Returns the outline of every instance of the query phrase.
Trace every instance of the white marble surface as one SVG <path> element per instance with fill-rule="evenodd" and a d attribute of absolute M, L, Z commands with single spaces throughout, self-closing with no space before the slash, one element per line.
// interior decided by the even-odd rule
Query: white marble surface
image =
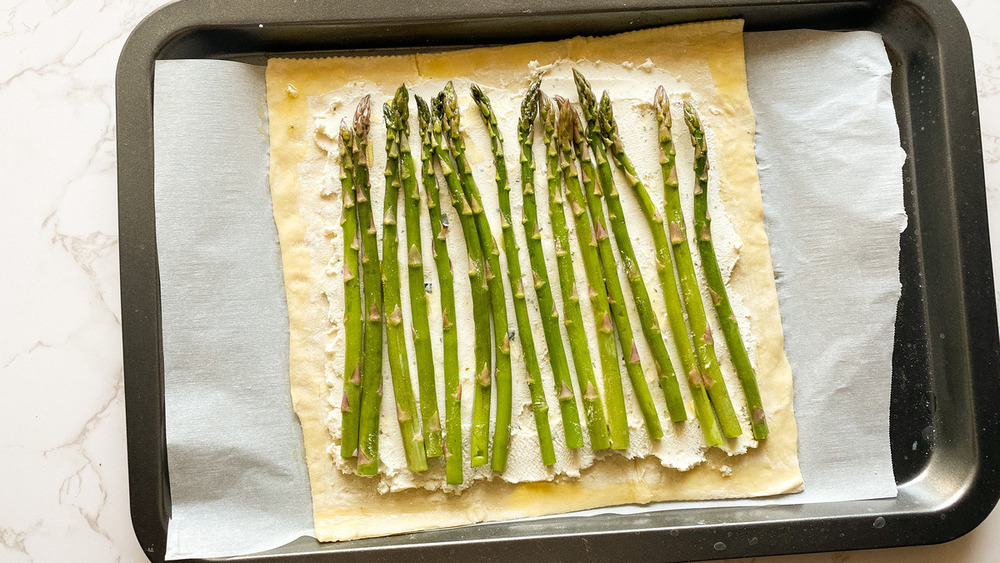
<path fill-rule="evenodd" d="M 115 153 L 114 78 L 116 61 L 125 38 L 140 20 L 165 0 L 0 0 L 0 10 L 8 16 L 0 27 L 0 189 L 6 205 L 0 206 L 0 263 L 5 265 L 0 276 L 0 562 L 64 561 L 97 562 L 146 560 L 133 535 L 129 514 L 122 379 Z M 995 0 L 956 0 L 968 22 L 975 51 L 994 261 L 1000 263 L 1000 154 L 1000 36 L 994 35 L 991 23 L 1000 20 L 1000 3 Z M 984 524 L 963 538 L 941 546 L 760 558 L 758 562 L 795 563 L 948 560 L 958 563 L 995 561 L 1000 550 L 1000 511 L 995 511 Z"/>

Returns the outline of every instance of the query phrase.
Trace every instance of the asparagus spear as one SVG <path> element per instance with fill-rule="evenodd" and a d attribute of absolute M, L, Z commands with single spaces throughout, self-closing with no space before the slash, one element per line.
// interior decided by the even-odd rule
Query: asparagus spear
<path fill-rule="evenodd" d="M 346 459 L 357 455 L 361 404 L 361 352 L 363 341 L 363 315 L 361 309 L 361 290 L 359 282 L 359 241 L 355 189 L 353 181 L 354 168 L 352 149 L 354 142 L 353 132 L 346 120 L 341 123 L 339 144 L 342 194 L 342 225 L 344 252 L 344 271 L 343 275 L 345 296 L 344 327 L 345 333 L 345 365 L 343 375 L 343 382 L 341 456 Z"/>
<path fill-rule="evenodd" d="M 695 344 L 695 352 L 704 370 L 700 375 L 701 381 L 708 393 L 718 417 L 722 433 L 725 437 L 734 437 L 741 434 L 739 423 L 732 405 L 719 368 L 711 332 L 708 326 L 698 284 L 685 233 L 684 223 L 677 190 L 667 190 L 666 205 L 670 222 L 670 245 L 672 245 L 681 287 Z M 666 264 L 667 242 L 661 215 L 656 210 L 632 163 L 625 153 L 612 112 L 610 98 L 605 91 L 600 102 L 599 115 L 603 136 L 610 149 L 613 157 L 635 193 L 652 232 L 658 258 L 661 263 Z"/>
<path fill-rule="evenodd" d="M 581 73 L 574 69 L 574 77 L 578 90 L 581 108 L 587 124 L 587 134 L 598 172 L 599 185 L 587 196 L 591 209 L 601 210 L 600 197 L 603 193 L 607 203 L 611 226 L 633 295 L 643 332 L 657 367 L 658 378 L 672 422 L 686 421 L 687 416 L 673 366 L 663 340 L 659 322 L 652 308 L 649 297 L 626 225 L 626 221 L 598 123 L 597 101 L 588 82 Z M 685 372 L 697 374 L 698 368 L 684 321 L 669 252 L 666 252 L 666 262 L 658 263 L 660 278 L 664 283 L 663 291 L 674 338 L 677 342 Z M 710 445 L 719 445 L 721 438 L 706 394 L 703 390 L 699 393 L 694 392 L 696 408 Z"/>
<path fill-rule="evenodd" d="M 442 455 L 442 436 L 430 335 L 422 258 L 422 246 L 420 228 L 420 199 L 414 163 L 409 145 L 409 96 L 406 88 L 403 84 L 397 91 L 394 100 L 395 110 L 398 114 L 398 127 L 395 131 L 399 148 L 399 171 L 404 197 L 404 215 L 406 224 L 409 294 L 413 327 L 414 350 L 416 355 L 420 413 L 427 457 L 432 458 Z"/>
<path fill-rule="evenodd" d="M 631 323 L 627 310 L 615 258 L 607 231 L 607 224 L 601 201 L 601 191 L 596 182 L 595 166 L 583 137 L 583 126 L 576 111 L 568 109 L 569 117 L 572 121 L 572 135 L 573 149 L 581 164 L 581 176 L 583 180 L 583 193 L 591 218 L 601 260 L 604 266 L 605 284 L 608 289 L 608 299 L 625 357 L 626 368 L 652 439 L 662 438 L 662 428 L 640 363 Z M 648 303 L 648 295 L 635 295 L 641 319 L 643 310 L 642 303 L 646 303 L 647 312 L 652 313 Z M 684 414 L 683 403 L 678 390 L 676 396 L 680 404 L 680 412 Z M 626 271 L 638 275 L 638 267 Z M 627 250 L 631 251 L 631 242 L 626 239 Z M 629 254 L 621 252 L 624 263 Z M 621 216 L 612 214 L 613 220 Z M 633 254 L 631 264 L 635 263 Z M 646 290 L 643 284 L 640 289 Z"/>
<path fill-rule="evenodd" d="M 443 122 L 448 129 L 450 145 L 453 151 L 462 186 L 473 213 L 486 262 L 485 278 L 487 282 L 491 301 L 495 350 L 496 411 L 495 415 L 492 458 L 493 471 L 502 472 L 506 469 L 512 413 L 512 373 L 510 355 L 510 337 L 505 292 L 502 279 L 498 276 L 501 272 L 499 258 L 500 252 L 484 210 L 481 196 L 471 170 L 460 129 L 460 117 L 456 94 L 452 83 L 448 82 L 445 87 L 444 108 L 445 118 Z"/>
<path fill-rule="evenodd" d="M 433 166 L 433 144 L 430 109 L 422 98 L 415 96 L 421 140 L 421 157 L 423 185 L 427 195 L 427 204 L 432 233 L 436 233 L 432 248 L 437 269 L 442 318 L 444 383 L 445 389 L 445 423 L 446 427 L 444 451 L 446 467 L 446 479 L 449 484 L 459 484 L 463 482 L 463 454 L 461 408 L 461 387 L 459 376 L 457 330 L 455 323 L 456 315 L 452 266 L 448 252 L 446 215 L 441 214 L 439 188 Z"/>
<path fill-rule="evenodd" d="M 523 221 L 536 294 L 556 390 L 560 408 L 567 447 L 575 450 L 583 446 L 581 425 L 559 324 L 559 315 L 555 307 L 542 248 L 534 191 L 533 126 L 538 109 L 538 88 L 541 82 L 537 79 L 529 88 L 522 106 L 519 128 L 519 139 L 521 146 L 521 169 Z"/>
<path fill-rule="evenodd" d="M 684 107 L 685 117 L 695 151 L 695 163 L 696 185 L 694 191 L 694 226 L 699 251 L 710 295 L 717 313 L 723 333 L 745 395 L 750 414 L 753 437 L 762 440 L 768 436 L 768 427 L 759 391 L 755 372 L 752 366 L 735 317 L 733 313 L 718 264 L 711 234 L 711 221 L 707 207 L 707 176 L 708 170 L 707 149 L 699 117 L 690 103 L 685 100 Z M 673 160 L 673 149 L 670 137 L 670 114 L 665 92 L 661 86 L 657 91 L 656 105 L 661 134 L 661 146 L 671 165 Z M 676 173 L 670 175 L 676 191 Z"/>
<path fill-rule="evenodd" d="M 490 373 L 491 357 L 489 346 L 490 330 L 488 292 L 484 275 L 485 267 L 476 227 L 471 208 L 463 193 L 463 189 L 451 155 L 446 146 L 443 137 L 444 100 L 441 94 L 433 99 L 432 123 L 433 147 L 450 193 L 453 205 L 458 213 L 468 253 L 475 338 L 475 374 L 476 384 L 473 399 L 473 416 L 470 440 L 470 465 L 474 467 L 485 464 L 488 460 L 489 418 L 492 378 Z"/>
<path fill-rule="evenodd" d="M 588 279 L 588 289 L 597 330 L 598 346 L 602 365 L 606 407 L 608 412 L 612 449 L 626 449 L 629 443 L 628 424 L 625 412 L 624 395 L 616 353 L 616 347 L 607 288 L 609 277 L 620 286 L 615 269 L 609 268 L 610 276 L 602 271 L 596 232 L 607 233 L 602 229 L 595 232 L 591 229 L 589 216 L 579 177 L 577 159 L 573 144 L 575 113 L 565 98 L 556 96 L 555 101 L 559 109 L 557 138 L 567 200 L 574 218 L 578 243 Z M 636 397 L 651 437 L 655 439 L 662 437 L 662 429 L 644 378 L 626 314 L 617 327 L 630 376 L 636 384 Z M 592 184 L 592 176 L 585 180 Z M 625 303 L 622 296 L 618 303 Z"/>
<path fill-rule="evenodd" d="M 611 446 L 603 405 L 598 392 L 583 324 L 573 266 L 569 251 L 568 229 L 563 208 L 562 189 L 562 170 L 559 163 L 559 154 L 555 137 L 556 115 L 554 104 L 543 92 L 539 92 L 539 116 L 543 124 L 544 140 L 546 147 L 547 175 L 550 214 L 565 317 L 565 324 L 579 384 L 583 392 L 584 411 L 591 443 L 591 448 L 595 451 L 605 449 Z"/>
<path fill-rule="evenodd" d="M 697 415 L 709 446 L 722 445 L 722 436 L 703 383 L 702 371 L 692 345 L 683 316 L 682 304 L 677 289 L 677 284 L 673 268 L 671 254 L 669 251 L 663 254 L 666 260 L 661 279 L 671 329 L 681 360 L 684 371 L 687 376 Z M 672 145 L 662 147 L 661 159 L 664 163 L 661 167 L 669 164 L 671 171 L 673 167 L 673 150 Z M 664 169 L 664 178 L 670 178 L 669 170 Z M 669 108 L 667 107 L 667 118 L 669 121 Z M 654 100 L 654 105 L 660 102 Z"/>
<path fill-rule="evenodd" d="M 491 150 L 494 156 L 498 197 L 509 284 L 513 296 L 514 310 L 524 359 L 527 371 L 529 391 L 531 398 L 543 465 L 553 465 L 556 460 L 548 417 L 548 408 L 545 396 L 526 304 L 518 254 L 519 250 L 511 224 L 510 189 L 508 181 L 502 136 L 489 99 L 477 85 L 472 85 L 472 96 L 480 110 L 484 122 L 488 129 L 491 141 Z"/>
<path fill-rule="evenodd" d="M 400 127 L 399 114 L 388 101 L 383 107 L 387 133 L 386 142 L 387 160 L 385 174 L 385 187 L 382 254 L 382 279 L 384 306 L 389 311 L 386 321 L 386 335 L 390 369 L 397 410 L 397 417 L 409 471 L 419 472 L 427 469 L 424 439 L 418 428 L 417 410 L 410 377 L 401 309 L 396 216 L 400 184 L 399 171 L 399 142 L 397 134 Z"/>
<path fill-rule="evenodd" d="M 365 96 L 358 105 L 354 120 L 354 139 L 353 162 L 357 187 L 356 194 L 362 245 L 361 254 L 362 279 L 366 317 L 363 341 L 362 370 L 362 393 L 357 460 L 359 475 L 375 475 L 378 471 L 378 451 L 380 412 L 382 395 L 382 290 L 376 228 L 370 202 L 369 155 L 368 135 L 370 124 L 370 96 Z"/>

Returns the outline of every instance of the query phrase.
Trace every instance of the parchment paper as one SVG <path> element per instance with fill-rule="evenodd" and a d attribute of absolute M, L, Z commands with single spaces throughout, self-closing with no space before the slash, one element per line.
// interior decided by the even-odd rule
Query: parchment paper
<path fill-rule="evenodd" d="M 157 61 L 154 94 L 157 241 L 161 279 L 168 452 L 173 511 L 168 530 L 167 559 L 237 555 L 277 547 L 312 530 L 309 490 L 302 454 L 301 435 L 288 398 L 286 314 L 277 240 L 267 188 L 267 132 L 262 68 L 223 61 Z M 749 91 L 757 117 L 757 151 L 766 222 L 771 243 L 789 361 L 795 377 L 795 407 L 805 492 L 770 499 L 711 502 L 715 505 L 822 502 L 895 496 L 888 432 L 893 327 L 900 288 L 898 276 L 899 234 L 905 226 L 898 127 L 889 94 L 890 65 L 877 34 L 798 31 L 746 34 Z M 579 515 L 677 509 L 706 503 L 663 503 L 586 511 Z M 837 419 L 837 433 L 830 432 L 832 418 Z"/>
<path fill-rule="evenodd" d="M 154 81 L 155 183 L 156 231 L 160 276 L 168 463 L 172 509 L 167 538 L 167 558 L 222 556 L 263 551 L 312 532 L 311 503 L 300 428 L 291 406 L 288 375 L 288 326 L 280 256 L 267 182 L 269 153 L 263 68 L 219 61 L 158 62 Z"/>
<path fill-rule="evenodd" d="M 838 33 L 811 31 L 748 33 L 745 38 L 749 92 L 757 120 L 756 155 L 788 357 L 795 382 L 795 411 L 800 433 L 799 446 L 805 491 L 788 499 L 807 502 L 893 497 L 895 490 L 889 446 L 889 403 L 896 307 L 901 289 L 898 272 L 899 236 L 906 226 L 902 187 L 903 152 L 890 91 L 891 68 L 880 35 L 868 32 Z"/>

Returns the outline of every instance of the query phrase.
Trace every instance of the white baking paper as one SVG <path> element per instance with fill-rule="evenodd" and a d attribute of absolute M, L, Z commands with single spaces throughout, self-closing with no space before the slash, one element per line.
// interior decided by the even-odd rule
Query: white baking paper
<path fill-rule="evenodd" d="M 155 203 L 162 320 L 166 430 L 172 511 L 168 527 L 167 554 L 169 558 L 223 556 L 263 551 L 312 532 L 311 499 L 300 428 L 291 406 L 288 372 L 288 321 L 277 234 L 273 220 L 268 183 L 268 142 L 263 68 L 219 61 L 162 61 L 157 64 L 154 83 Z"/>
<path fill-rule="evenodd" d="M 894 497 L 896 492 L 889 447 L 889 402 L 896 309 L 901 290 L 898 267 L 900 234 L 906 226 L 902 186 L 903 153 L 890 90 L 891 68 L 880 35 L 869 32 L 836 33 L 806 30 L 745 34 L 749 94 L 757 121 L 756 153 L 767 229 L 775 273 L 787 355 L 795 382 L 795 408 L 799 434 L 799 449 L 805 492 L 787 497 L 792 503 Z"/>
<path fill-rule="evenodd" d="M 286 314 L 279 251 L 267 188 L 267 128 L 262 68 L 223 61 L 158 61 L 154 93 L 157 229 L 163 319 L 168 453 L 173 511 L 169 525 L 167 559 L 237 555 L 277 547 L 312 531 L 311 504 L 299 429 L 288 398 Z M 766 222 L 777 279 L 786 348 L 794 378 L 803 492 L 766 499 L 612 507 L 583 512 L 578 515 L 683 509 L 689 507 L 839 501 L 895 496 L 888 431 L 892 343 L 900 286 L 898 276 L 899 234 L 905 226 L 901 171 L 903 157 L 889 90 L 890 66 L 878 34 L 797 31 L 746 34 L 749 92 L 757 115 L 757 151 Z"/>

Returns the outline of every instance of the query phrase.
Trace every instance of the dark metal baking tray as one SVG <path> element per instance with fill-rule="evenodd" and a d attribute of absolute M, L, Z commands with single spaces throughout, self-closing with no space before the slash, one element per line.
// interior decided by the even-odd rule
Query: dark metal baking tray
<path fill-rule="evenodd" d="M 117 72 L 119 215 L 125 391 L 132 520 L 140 543 L 152 560 L 163 560 L 170 500 L 166 458 L 158 276 L 154 226 L 152 98 L 154 60 L 176 58 L 219 58 L 262 63 L 271 55 L 423 49 L 557 39 L 580 34 L 606 34 L 647 27 L 708 19 L 745 18 L 747 31 L 805 28 L 881 32 L 893 66 L 892 87 L 903 147 L 909 156 L 903 170 L 908 227 L 901 237 L 901 296 L 896 327 L 890 417 L 892 456 L 899 492 L 896 499 L 746 508 L 708 508 L 623 516 L 615 515 L 502 523 L 326 545 L 305 537 L 270 553 L 235 560 L 459 559 L 626 560 L 674 561 L 924 544 L 947 541 L 970 531 L 987 516 L 1000 495 L 997 467 L 1000 433 L 994 399 L 999 396 L 997 321 L 989 246 L 983 164 L 969 31 L 949 0 L 581 0 L 568 7 L 551 0 L 514 0 L 503 5 L 484 2 L 299 0 L 280 4 L 263 0 L 183 0 L 154 12 L 136 28 L 124 46 Z"/>

